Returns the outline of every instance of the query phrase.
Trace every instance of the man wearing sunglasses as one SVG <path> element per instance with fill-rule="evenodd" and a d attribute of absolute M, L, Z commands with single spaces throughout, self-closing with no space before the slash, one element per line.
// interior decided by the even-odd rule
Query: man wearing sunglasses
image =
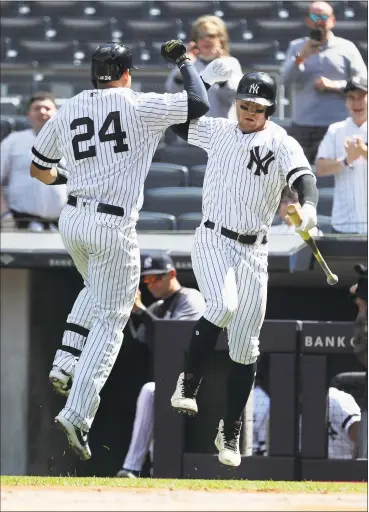
<path fill-rule="evenodd" d="M 329 125 L 343 120 L 346 116 L 343 91 L 348 80 L 355 76 L 366 76 L 367 72 L 365 63 L 354 43 L 345 39 L 335 36 L 332 31 L 336 21 L 332 7 L 327 2 L 313 2 L 305 19 L 309 32 L 308 36 L 294 40 L 290 43 L 285 61 L 281 73 L 282 80 L 286 86 L 294 85 L 292 95 L 293 106 L 292 121 L 292 134 L 302 146 L 310 164 L 314 163 L 318 147 Z"/>
<path fill-rule="evenodd" d="M 147 309 L 143 304 L 140 291 L 138 291 L 132 311 L 134 319 L 130 319 L 126 328 L 130 329 L 132 337 L 142 342 L 148 342 L 150 326 L 155 319 L 190 320 L 198 320 L 201 316 L 205 309 L 205 300 L 198 290 L 190 288 L 182 287 L 177 278 L 176 270 L 172 258 L 164 252 L 157 255 L 142 257 L 141 275 L 148 290 L 155 300 Z M 155 382 L 148 382 L 142 387 L 137 400 L 136 412 L 130 446 L 121 470 L 117 473 L 117 477 L 130 478 L 136 478 L 141 473 L 148 451 L 153 461 L 154 394 L 155 390 Z"/>

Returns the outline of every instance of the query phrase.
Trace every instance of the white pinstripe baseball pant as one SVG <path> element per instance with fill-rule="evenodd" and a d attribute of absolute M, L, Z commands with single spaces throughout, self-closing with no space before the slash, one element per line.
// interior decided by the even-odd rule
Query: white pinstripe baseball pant
<path fill-rule="evenodd" d="M 259 335 L 264 320 L 266 308 L 268 274 L 267 269 L 267 244 L 245 245 L 225 237 L 216 231 L 208 229 L 202 224 L 196 231 L 192 252 L 192 265 L 200 290 L 206 301 L 205 319 L 219 327 L 227 328 L 228 332 L 229 355 L 233 361 L 242 364 L 251 364 L 256 361 L 259 354 Z"/>
<path fill-rule="evenodd" d="M 77 364 L 71 390 L 62 414 L 77 427 L 85 431 L 89 430 L 101 400 L 99 394 L 111 371 L 123 341 L 123 330 L 131 312 L 139 282 L 140 268 L 140 259 L 135 226 L 136 222 L 125 218 L 96 212 L 97 201 L 88 201 L 84 207 L 79 199 L 76 207 L 65 205 L 59 220 L 59 230 L 65 246 L 84 280 L 85 287 L 79 294 L 68 318 L 68 322 L 73 322 L 90 330 L 80 358 Z M 74 337 L 77 344 L 81 342 L 77 334 L 67 331 L 64 336 Z"/>

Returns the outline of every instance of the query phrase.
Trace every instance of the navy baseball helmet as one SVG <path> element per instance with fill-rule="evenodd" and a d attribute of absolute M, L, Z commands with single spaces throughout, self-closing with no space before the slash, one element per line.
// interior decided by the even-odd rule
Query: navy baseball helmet
<path fill-rule="evenodd" d="M 98 82 L 106 83 L 107 82 L 119 80 L 125 70 L 138 69 L 133 65 L 132 58 L 132 53 L 130 49 L 123 44 L 116 42 L 107 42 L 98 46 L 93 53 L 91 65 L 91 77 L 94 87 L 96 87 Z"/>
<path fill-rule="evenodd" d="M 268 107 L 267 112 L 268 117 L 272 115 L 275 111 L 277 90 L 277 86 L 275 81 L 269 74 L 262 72 L 251 72 L 244 75 L 240 81 L 237 88 L 236 99 L 254 102 Z"/>

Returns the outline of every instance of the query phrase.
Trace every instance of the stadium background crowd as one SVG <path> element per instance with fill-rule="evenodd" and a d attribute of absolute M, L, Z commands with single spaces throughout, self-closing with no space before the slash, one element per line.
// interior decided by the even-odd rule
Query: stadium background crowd
<path fill-rule="evenodd" d="M 89 61 L 91 53 L 101 41 L 121 41 L 132 49 L 137 70 L 133 72 L 132 88 L 139 91 L 174 92 L 181 89 L 179 77 L 160 57 L 160 46 L 164 39 L 181 38 L 188 44 L 189 52 L 200 72 L 212 58 L 233 56 L 235 82 L 212 88 L 210 116 L 234 117 L 233 100 L 238 81 L 245 72 L 256 69 L 270 73 L 277 79 L 279 86 L 277 113 L 272 119 L 300 141 L 315 169 L 315 154 L 330 124 L 348 118 L 343 91 L 347 82 L 335 69 L 332 76 L 327 76 L 322 67 L 319 85 L 307 82 L 302 85 L 292 67 L 302 65 L 315 52 L 295 42 L 314 28 L 314 19 L 307 20 L 311 3 L 298 1 L 113 1 L 66 1 L 1 1 L 1 64 L 2 72 L 1 95 L 1 226 L 3 230 L 57 231 L 57 217 L 67 197 L 65 186 L 47 188 L 28 176 L 30 148 L 39 129 L 65 100 L 90 86 Z M 160 143 L 145 186 L 145 199 L 138 226 L 138 231 L 154 231 L 194 230 L 201 221 L 201 188 L 206 165 L 206 154 L 201 150 L 183 143 L 168 132 Z M 329 3 L 334 10 L 335 20 L 331 27 L 336 37 L 347 40 L 344 46 L 345 59 L 351 62 L 351 73 L 347 80 L 359 75 L 362 84 L 358 89 L 365 92 L 367 53 L 367 1 L 336 1 Z M 333 228 L 331 218 L 334 199 L 344 210 L 346 197 L 335 197 L 334 175 L 318 177 L 320 196 L 318 211 L 319 234 L 344 233 L 367 236 L 367 161 L 364 176 L 356 186 L 366 198 L 361 204 L 360 221 L 354 220 L 354 228 L 335 222 Z M 267 455 L 265 448 L 269 398 L 263 389 L 264 402 L 258 405 L 263 421 L 264 432 L 261 440 L 254 436 L 255 454 Z M 292 231 L 283 217 L 286 200 L 297 201 L 288 191 L 281 199 L 281 207 L 275 218 L 272 233 L 286 234 Z M 301 106 L 308 108 L 312 96 L 316 99 L 318 88 L 323 109 L 318 105 L 308 122 Z M 332 50 L 334 59 L 342 57 L 338 43 Z M 337 90 L 332 104 L 326 101 L 335 86 Z M 331 157 L 345 157 L 347 152 L 342 147 L 342 153 Z M 351 163 L 363 157 L 364 153 L 357 154 Z M 365 323 L 360 332 L 367 329 L 367 305 Z M 257 383 L 263 388 L 263 375 Z M 366 125 L 360 133 L 365 139 Z M 360 323 L 364 316 L 360 308 Z M 295 65 L 296 57 L 302 61 Z"/>

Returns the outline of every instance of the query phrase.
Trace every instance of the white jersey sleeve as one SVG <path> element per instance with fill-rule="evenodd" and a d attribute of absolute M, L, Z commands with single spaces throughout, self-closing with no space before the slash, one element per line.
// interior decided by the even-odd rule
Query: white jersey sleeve
<path fill-rule="evenodd" d="M 337 159 L 336 151 L 335 136 L 334 123 L 328 129 L 319 146 L 316 158 L 316 160 L 321 159 Z"/>
<path fill-rule="evenodd" d="M 223 124 L 227 123 L 227 120 L 222 118 L 215 118 L 207 117 L 203 116 L 203 117 L 191 121 L 189 125 L 188 136 L 187 140 L 189 144 L 200 147 L 201 148 L 208 152 L 211 150 L 215 132 L 220 137 L 222 132 L 221 128 Z"/>
<path fill-rule="evenodd" d="M 43 127 L 39 133 L 35 142 L 31 150 L 31 157 L 34 164 L 40 168 L 49 169 L 58 164 L 62 157 L 63 156 L 58 147 L 58 142 L 55 127 L 55 122 L 56 116 L 53 116 Z"/>
<path fill-rule="evenodd" d="M 332 427 L 336 432 L 341 433 L 345 432 L 348 437 L 349 427 L 355 422 L 360 421 L 361 416 L 361 412 L 359 407 L 353 396 L 351 394 L 341 391 L 336 388 L 331 387 L 329 390 L 328 401 L 329 399 L 329 421 Z"/>
<path fill-rule="evenodd" d="M 279 161 L 279 166 L 280 170 L 284 175 L 289 188 L 291 188 L 294 181 L 300 176 L 307 174 L 314 176 L 309 163 L 300 145 L 297 140 L 290 136 L 286 136 L 282 141 L 278 155 Z"/>
<path fill-rule="evenodd" d="M 157 131 L 164 130 L 172 125 L 185 123 L 187 121 L 188 113 L 188 96 L 186 91 L 174 94 L 164 93 L 165 94 L 149 93 L 140 94 L 137 103 L 137 111 L 143 123 L 150 128 Z"/>

